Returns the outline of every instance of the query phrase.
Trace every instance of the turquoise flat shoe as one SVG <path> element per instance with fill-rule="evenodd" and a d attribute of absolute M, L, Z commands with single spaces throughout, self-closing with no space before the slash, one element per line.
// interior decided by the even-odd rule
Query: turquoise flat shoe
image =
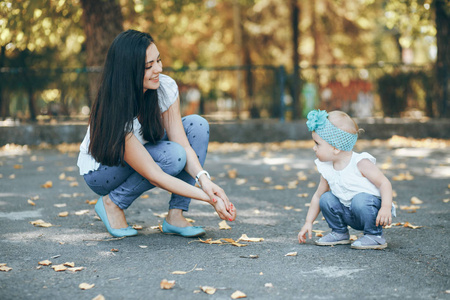
<path fill-rule="evenodd" d="M 206 234 L 205 230 L 201 227 L 197 226 L 179 227 L 174 226 L 170 224 L 164 219 L 162 227 L 162 232 L 166 234 L 176 234 L 185 237 L 197 237 Z"/>
<path fill-rule="evenodd" d="M 104 206 L 103 199 L 104 198 L 100 197 L 97 202 L 95 206 L 95 211 L 100 218 L 103 222 L 107 229 L 110 234 L 115 237 L 121 237 L 132 236 L 137 235 L 137 230 L 133 229 L 130 225 L 126 228 L 117 229 L 111 228 Z"/>

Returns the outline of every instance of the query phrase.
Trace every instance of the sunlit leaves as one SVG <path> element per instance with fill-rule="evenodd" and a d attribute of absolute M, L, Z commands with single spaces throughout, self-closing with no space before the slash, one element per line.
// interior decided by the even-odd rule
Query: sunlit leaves
<path fill-rule="evenodd" d="M 168 281 L 167 279 L 163 279 L 160 283 L 160 288 L 162 289 L 169 290 L 167 289 L 172 289 L 175 285 L 175 280 L 172 280 Z"/>

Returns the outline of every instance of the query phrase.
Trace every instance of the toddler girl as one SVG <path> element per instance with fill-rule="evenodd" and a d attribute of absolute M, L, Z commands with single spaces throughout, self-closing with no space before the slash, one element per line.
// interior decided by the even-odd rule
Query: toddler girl
<path fill-rule="evenodd" d="M 312 236 L 312 225 L 321 210 L 332 232 L 316 241 L 315 243 L 321 246 L 325 245 L 350 244 L 348 226 L 364 232 L 363 236 L 351 244 L 351 248 L 358 249 L 383 249 L 388 246 L 382 232 L 382 226 L 391 224 L 395 209 L 392 203 L 392 188 L 391 184 L 384 174 L 376 166 L 374 157 L 367 153 L 357 153 L 352 151 L 353 147 L 357 140 L 359 129 L 357 125 L 346 113 L 339 111 L 333 111 L 329 113 L 319 110 L 314 110 L 308 113 L 306 123 L 315 143 L 314 150 L 317 157 L 315 163 L 321 175 L 320 182 L 316 191 L 312 198 L 305 223 L 298 235 L 299 243 L 306 243 L 306 232 L 310 240 Z"/>

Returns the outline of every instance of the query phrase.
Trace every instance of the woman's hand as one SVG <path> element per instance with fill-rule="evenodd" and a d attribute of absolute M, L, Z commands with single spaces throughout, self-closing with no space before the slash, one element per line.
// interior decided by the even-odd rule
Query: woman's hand
<path fill-rule="evenodd" d="M 228 212 L 230 212 L 232 205 L 224 191 L 224 190 L 214 183 L 206 176 L 201 176 L 199 180 L 202 189 L 210 198 L 212 202 L 215 202 L 217 197 L 219 197 L 223 200 L 225 207 Z"/>
<path fill-rule="evenodd" d="M 230 210 L 227 210 L 225 205 L 225 201 L 221 198 L 217 196 L 215 196 L 215 200 L 211 204 L 214 208 L 221 219 L 230 221 L 234 221 L 236 217 L 236 209 L 232 203 L 230 203 Z"/>

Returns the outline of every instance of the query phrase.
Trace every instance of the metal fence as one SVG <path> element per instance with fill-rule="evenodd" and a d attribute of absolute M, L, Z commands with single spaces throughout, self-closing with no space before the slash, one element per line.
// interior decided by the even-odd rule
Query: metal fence
<path fill-rule="evenodd" d="M 290 119 L 294 113 L 292 93 L 294 85 L 299 85 L 300 111 L 295 113 L 303 115 L 312 108 L 339 109 L 346 111 L 357 117 L 362 117 L 389 114 L 389 106 L 397 105 L 399 101 L 406 102 L 399 106 L 400 111 L 420 114 L 427 110 L 427 81 L 422 79 L 431 77 L 431 66 L 424 66 L 379 63 L 364 66 L 344 65 L 305 66 L 300 69 L 300 78 L 295 78 L 285 70 L 284 66 L 251 66 L 233 67 L 189 68 L 177 69 L 165 68 L 164 73 L 175 79 L 179 86 L 183 114 L 199 113 L 213 120 L 228 120 L 254 118 L 277 118 L 281 120 Z M 28 119 L 31 109 L 35 109 L 41 119 L 58 118 L 86 118 L 89 113 L 89 81 L 100 73 L 101 68 L 59 69 L 41 69 L 1 68 L 0 72 L 1 112 L 3 118 L 7 116 L 17 119 Z M 400 78 L 400 83 L 395 83 L 392 92 L 383 94 L 383 90 L 389 90 L 390 78 L 398 78 L 402 74 L 421 74 L 421 76 Z M 403 94 L 399 99 L 394 97 L 400 87 Z M 387 85 L 380 88 L 380 83 Z"/>

